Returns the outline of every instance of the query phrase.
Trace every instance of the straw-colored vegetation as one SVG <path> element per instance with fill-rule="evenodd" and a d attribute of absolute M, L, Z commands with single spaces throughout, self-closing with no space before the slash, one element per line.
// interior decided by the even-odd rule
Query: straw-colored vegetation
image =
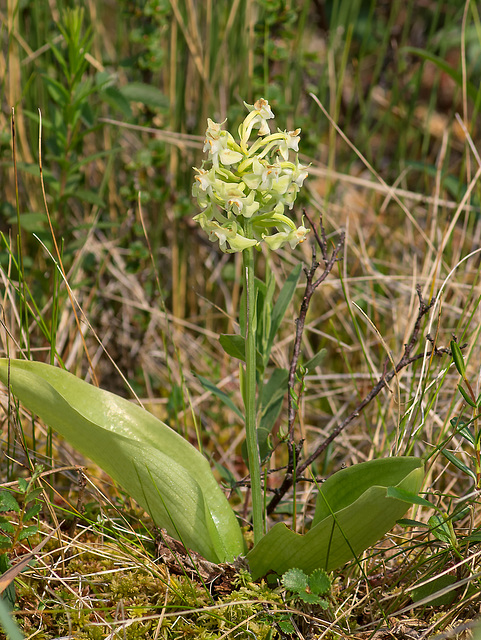
<path fill-rule="evenodd" d="M 293 213 L 299 226 L 304 208 L 322 242 L 320 218 L 326 233 L 328 258 L 345 237 L 331 272 L 311 297 L 298 364 L 325 353 L 295 386 L 294 447 L 298 477 L 285 482 L 289 417 L 287 400 L 271 435 L 274 449 L 263 474 L 269 524 L 283 520 L 300 533 L 310 526 L 316 484 L 343 466 L 391 455 L 416 455 L 425 460 L 426 475 L 419 503 L 376 547 L 331 575 L 331 586 L 325 590 L 315 575 L 285 574 L 282 580 L 253 582 L 244 565 L 210 565 L 157 529 L 143 511 L 102 472 L 16 403 L 5 388 L 1 397 L 0 575 L 13 567 L 15 582 L 1 577 L 0 625 L 8 625 L 8 608 L 25 638 L 162 638 L 467 638 L 481 612 L 481 514 L 479 502 L 480 289 L 481 193 L 480 185 L 481 21 L 475 0 L 447 2 L 328 0 L 144 0 L 74 3 L 8 0 L 0 10 L 0 96 L 1 356 L 55 363 L 97 385 L 139 402 L 202 450 L 222 482 L 251 542 L 249 480 L 242 452 L 244 433 L 237 414 L 204 383 L 206 378 L 240 407 L 239 362 L 224 354 L 218 334 L 237 332 L 242 256 L 223 254 L 192 220 L 199 210 L 191 195 L 194 166 L 200 166 L 207 116 L 235 131 L 245 114 L 244 103 L 267 98 L 282 129 L 302 128 L 301 159 L 311 169 Z M 297 249 L 258 254 L 259 272 L 272 272 L 279 289 L 297 263 L 311 268 L 315 231 Z M 306 280 L 303 275 L 273 347 L 270 362 L 289 369 Z M 319 243 L 316 258 L 325 267 Z"/>

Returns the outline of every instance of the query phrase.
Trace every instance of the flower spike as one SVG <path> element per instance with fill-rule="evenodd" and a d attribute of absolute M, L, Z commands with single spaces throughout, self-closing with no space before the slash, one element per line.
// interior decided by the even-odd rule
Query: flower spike
<path fill-rule="evenodd" d="M 203 211 L 194 218 L 208 234 L 211 241 L 218 241 L 222 252 L 238 252 L 263 243 L 275 250 L 287 244 L 292 248 L 304 241 L 309 230 L 302 226 L 297 228 L 293 221 L 284 214 L 285 208 L 292 209 L 298 193 L 307 175 L 307 167 L 299 163 L 298 157 L 300 130 L 270 132 L 268 121 L 275 117 L 267 100 L 261 98 L 252 105 L 244 103 L 249 112 L 239 127 L 239 144 L 229 132 L 221 127 L 227 122 L 217 123 L 209 118 L 204 143 L 204 151 L 208 152 L 208 159 L 200 169 L 195 168 L 196 174 L 192 191 Z M 258 139 L 249 146 L 249 139 L 254 129 L 258 129 Z M 247 232 L 247 221 L 251 223 Z"/>

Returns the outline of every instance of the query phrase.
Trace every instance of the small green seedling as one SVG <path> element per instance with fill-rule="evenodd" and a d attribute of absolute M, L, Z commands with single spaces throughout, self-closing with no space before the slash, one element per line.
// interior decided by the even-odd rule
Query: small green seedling
<path fill-rule="evenodd" d="M 300 600 L 309 604 L 315 604 L 327 610 L 328 602 L 319 596 L 326 595 L 331 590 L 331 580 L 325 571 L 321 569 L 316 569 L 309 575 L 297 568 L 293 568 L 284 573 L 281 580 L 284 587 L 293 594 L 293 599 Z"/>

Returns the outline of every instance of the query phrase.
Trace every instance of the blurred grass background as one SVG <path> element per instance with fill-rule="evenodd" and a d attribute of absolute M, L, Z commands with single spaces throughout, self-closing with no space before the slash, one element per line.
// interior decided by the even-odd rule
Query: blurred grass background
<path fill-rule="evenodd" d="M 388 350 L 397 362 L 414 326 L 418 307 L 415 286 L 419 284 L 427 300 L 443 291 L 434 315 L 423 325 L 417 352 L 421 353 L 428 330 L 439 347 L 447 347 L 454 332 L 465 343 L 470 380 L 479 383 L 479 252 L 457 264 L 480 247 L 480 171 L 481 24 L 476 1 L 324 0 L 128 0 L 72 3 L 41 0 L 8 0 L 0 7 L 0 180 L 2 355 L 62 361 L 69 370 L 123 395 L 138 394 L 149 409 L 192 438 L 193 415 L 201 420 L 205 450 L 237 481 L 246 473 L 239 449 L 242 436 L 237 419 L 206 392 L 194 374 L 206 375 L 237 400 L 237 364 L 223 354 L 217 334 L 235 330 L 240 291 L 239 258 L 221 254 L 191 221 L 197 211 L 190 195 L 194 166 L 200 166 L 206 119 L 225 120 L 233 132 L 245 114 L 243 103 L 268 98 L 280 128 L 302 128 L 300 151 L 311 172 L 302 201 L 294 213 L 300 223 L 303 204 L 317 220 L 320 213 L 333 244 L 345 229 L 346 244 L 341 261 L 319 292 L 310 310 L 303 345 L 306 360 L 325 347 L 327 354 L 321 366 L 309 373 L 298 427 L 308 453 L 358 404 L 385 369 Z M 457 435 L 452 436 L 450 420 L 461 410 L 456 378 L 447 359 L 418 362 L 398 376 L 394 390 L 383 392 L 344 435 L 326 451 L 315 470 L 320 473 L 397 450 L 424 455 L 447 441 L 469 467 L 471 458 Z M 464 496 L 471 482 L 441 460 L 430 468 L 427 486 Z M 299 259 L 310 265 L 311 249 L 307 242 L 294 252 L 284 251 L 268 259 L 279 286 Z M 287 366 L 303 287 L 287 316 L 273 356 Z M 38 434 L 27 431 L 27 443 L 39 459 L 53 456 L 52 434 Z M 48 210 L 47 216 L 39 174 L 39 109 L 42 122 L 42 166 Z M 6 450 L 15 460 L 22 456 L 9 430 Z M 14 112 L 15 166 L 12 157 L 12 116 Z M 286 462 L 278 449 L 271 467 Z M 331 123 L 310 94 L 314 94 L 332 119 Z"/>

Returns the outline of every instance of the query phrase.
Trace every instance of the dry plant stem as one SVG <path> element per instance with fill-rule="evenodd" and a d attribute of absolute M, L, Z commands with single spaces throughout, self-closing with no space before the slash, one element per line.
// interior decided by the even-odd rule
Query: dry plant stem
<path fill-rule="evenodd" d="M 288 453 L 288 463 L 285 477 L 283 483 L 269 504 L 267 510 L 268 515 L 272 512 L 282 497 L 290 488 L 299 472 L 299 467 L 294 468 L 297 460 L 299 460 L 303 442 L 294 443 L 294 427 L 296 416 L 296 411 L 291 394 L 294 390 L 296 375 L 306 317 L 312 296 L 317 288 L 327 277 L 330 273 L 344 244 L 345 238 L 345 232 L 341 233 L 339 241 L 329 258 L 328 255 L 328 244 L 321 216 L 320 223 L 320 234 L 304 208 L 303 213 L 312 228 L 316 241 L 320 248 L 325 266 L 322 274 L 314 281 L 316 272 L 320 265 L 316 258 L 316 245 L 312 246 L 312 261 L 310 269 L 304 269 L 306 277 L 306 285 L 299 316 L 296 321 L 296 334 L 289 372 L 288 385 L 288 437 L 287 441 Z"/>
<path fill-rule="evenodd" d="M 289 452 L 289 464 L 281 487 L 275 490 L 275 494 L 268 506 L 267 513 L 271 514 L 292 485 L 295 477 L 300 480 L 300 476 L 335 439 L 360 413 L 401 370 L 425 356 L 424 352 L 411 357 L 411 353 L 418 339 L 422 319 L 426 315 L 433 305 L 434 301 L 427 303 L 423 299 L 419 284 L 416 288 L 419 300 L 419 306 L 418 315 L 409 342 L 405 345 L 404 352 L 395 369 L 383 374 L 377 383 L 347 418 L 335 428 L 331 434 L 320 444 L 310 456 L 296 467 L 295 472 L 291 466 L 291 460 L 293 445 L 291 440 Z M 449 352 L 445 349 L 438 349 L 433 343 L 433 350 L 427 354 L 428 357 Z"/>
<path fill-rule="evenodd" d="M 295 377 L 301 346 L 306 317 L 312 296 L 317 288 L 327 277 L 331 271 L 337 259 L 339 253 L 344 244 L 345 234 L 341 233 L 340 240 L 329 258 L 327 255 L 327 240 L 321 217 L 320 222 L 321 236 L 319 236 L 318 231 L 304 208 L 303 214 L 307 219 L 314 233 L 315 238 L 320 247 L 325 265 L 324 271 L 318 279 L 314 281 L 315 274 L 320 264 L 316 259 L 316 249 L 314 244 L 312 251 L 313 253 L 311 267 L 309 269 L 304 269 L 307 281 L 299 316 L 296 321 L 296 335 L 289 372 L 288 385 L 289 389 L 288 400 L 288 414 L 289 442 L 292 444 L 295 419 L 295 410 L 290 391 L 294 389 L 295 381 Z"/>

